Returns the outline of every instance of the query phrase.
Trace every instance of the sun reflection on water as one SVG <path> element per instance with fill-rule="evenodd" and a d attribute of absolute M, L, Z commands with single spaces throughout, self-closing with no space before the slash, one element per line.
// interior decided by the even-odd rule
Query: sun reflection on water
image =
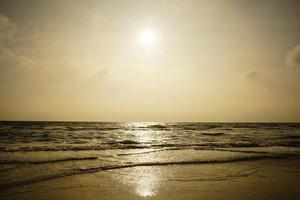
<path fill-rule="evenodd" d="M 135 167 L 128 171 L 129 172 L 126 176 L 124 180 L 126 183 L 134 186 L 135 193 L 140 196 L 145 198 L 153 196 L 155 196 L 156 192 L 159 187 L 160 179 L 159 175 L 159 171 L 157 168 L 151 167 Z M 135 140 L 142 143 L 146 143 L 151 141 L 155 139 L 155 137 L 154 133 L 149 130 L 139 130 L 134 132 L 135 138 Z M 132 157 L 132 162 L 138 163 L 139 162 L 152 162 L 157 159 L 157 154 L 151 153 L 147 153 L 145 154 L 137 154 L 136 156 Z M 130 124 L 131 128 L 133 126 L 138 127 L 145 126 L 149 126 L 150 123 L 144 124 L 146 123 L 136 123 L 134 124 Z M 155 124 L 156 123 L 151 123 L 151 125 Z"/>
<path fill-rule="evenodd" d="M 159 182 L 158 180 L 158 176 L 157 175 L 153 169 L 146 167 L 148 168 L 142 167 L 140 167 L 135 169 L 133 174 L 131 175 L 135 176 L 134 180 L 133 180 L 135 183 L 135 191 L 139 196 L 143 197 L 147 197 L 154 196 L 156 192 L 158 186 L 157 186 Z"/>

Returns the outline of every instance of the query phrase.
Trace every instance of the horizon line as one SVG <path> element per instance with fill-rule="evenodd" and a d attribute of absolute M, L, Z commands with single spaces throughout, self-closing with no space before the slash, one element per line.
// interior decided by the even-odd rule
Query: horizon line
<path fill-rule="evenodd" d="M 287 124 L 288 123 L 293 123 L 300 124 L 300 121 L 297 122 L 293 121 L 125 121 L 119 120 L 121 121 L 109 120 L 65 120 L 9 120 L 11 119 L 6 120 L 0 119 L 0 122 L 65 122 L 92 123 L 263 123 L 268 123 L 272 124 L 279 123 Z"/>

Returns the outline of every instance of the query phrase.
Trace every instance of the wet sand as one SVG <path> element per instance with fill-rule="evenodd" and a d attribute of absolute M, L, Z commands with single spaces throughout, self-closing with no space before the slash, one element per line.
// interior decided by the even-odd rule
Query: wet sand
<path fill-rule="evenodd" d="M 77 175 L 60 178 L 20 187 L 15 187 L 1 190 L 0 197 L 3 200 L 14 199 L 57 199 L 90 200 L 99 199 L 103 200 L 114 199 L 212 199 L 289 199 L 300 199 L 300 159 L 267 159 L 269 160 L 251 161 L 245 161 L 229 163 L 207 164 L 174 165 L 170 166 L 144 166 L 110 170 L 94 173 Z"/>

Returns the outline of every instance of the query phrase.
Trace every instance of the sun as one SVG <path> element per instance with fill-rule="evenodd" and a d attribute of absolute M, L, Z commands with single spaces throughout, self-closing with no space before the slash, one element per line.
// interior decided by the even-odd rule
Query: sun
<path fill-rule="evenodd" d="M 157 34 L 154 30 L 148 29 L 141 31 L 139 35 L 139 41 L 142 45 L 147 46 L 152 45 L 156 43 L 158 38 L 157 39 Z"/>

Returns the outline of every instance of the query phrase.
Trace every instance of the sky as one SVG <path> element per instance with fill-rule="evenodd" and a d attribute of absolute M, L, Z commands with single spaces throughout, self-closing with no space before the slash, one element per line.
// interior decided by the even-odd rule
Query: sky
<path fill-rule="evenodd" d="M 126 121 L 180 121 L 219 122 L 300 122 L 300 2 L 292 0 L 163 0 L 89 0 L 85 1 L 73 0 L 60 1 L 56 0 L 0 0 L 0 120 Z"/>

